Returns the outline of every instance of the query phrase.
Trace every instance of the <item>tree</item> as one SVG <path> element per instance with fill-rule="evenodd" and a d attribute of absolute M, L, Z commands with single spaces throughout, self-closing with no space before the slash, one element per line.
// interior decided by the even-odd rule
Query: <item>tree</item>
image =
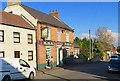
<path fill-rule="evenodd" d="M 99 27 L 96 35 L 98 41 L 99 41 L 105 44 L 110 45 L 115 41 L 113 35 L 112 37 L 112 32 L 105 27 Z"/>

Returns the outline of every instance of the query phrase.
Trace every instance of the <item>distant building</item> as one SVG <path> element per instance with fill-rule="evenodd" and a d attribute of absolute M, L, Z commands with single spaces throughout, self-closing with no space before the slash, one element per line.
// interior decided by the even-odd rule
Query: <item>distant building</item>
<path fill-rule="evenodd" d="M 18 4 L 10 4 L 6 7 L 4 11 L 14 13 L 12 14 L 16 14 L 22 17 L 30 24 L 35 27 L 36 31 L 36 38 L 37 44 L 36 42 L 37 56 L 37 65 L 38 69 L 42 69 L 46 67 L 44 66 L 47 66 L 47 61 L 52 55 L 53 57 L 55 66 L 56 65 L 58 65 L 62 63 L 63 58 L 68 57 L 71 55 L 73 55 L 74 49 L 74 44 L 73 46 L 74 38 L 74 33 L 73 29 L 72 29 L 62 21 L 61 21 L 59 17 L 59 13 L 58 10 L 54 11 L 50 11 L 50 14 L 46 14 L 42 12 L 38 11 L 27 6 L 25 6 L 21 4 L 17 3 Z"/>
<path fill-rule="evenodd" d="M 80 46 L 75 43 L 74 44 L 74 54 L 80 54 Z"/>
<path fill-rule="evenodd" d="M 34 27 L 33 27 L 26 21 L 21 17 L 20 16 L 5 12 L 1 11 L 0 12 L 0 13 L 2 17 L 0 19 L 0 57 L 5 58 L 21 58 L 25 60 L 29 63 L 34 67 L 36 68 L 36 46 L 35 48 L 36 43 L 36 39 L 34 39 L 36 34 L 35 31 Z"/>

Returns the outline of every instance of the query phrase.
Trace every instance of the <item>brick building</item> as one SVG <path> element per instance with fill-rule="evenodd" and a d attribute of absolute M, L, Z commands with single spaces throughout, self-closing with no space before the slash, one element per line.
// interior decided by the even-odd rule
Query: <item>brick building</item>
<path fill-rule="evenodd" d="M 39 69 L 45 68 L 45 67 L 47 64 L 47 59 L 49 59 L 52 55 L 53 57 L 55 66 L 56 65 L 58 65 L 62 63 L 63 58 L 68 57 L 71 55 L 73 55 L 74 49 L 74 44 L 73 46 L 74 38 L 74 33 L 73 29 L 72 29 L 62 21 L 61 21 L 59 17 L 59 13 L 58 10 L 54 11 L 50 11 L 49 15 L 42 12 L 38 11 L 27 6 L 25 6 L 19 3 L 14 4 L 12 3 L 7 6 L 4 11 L 13 13 L 23 17 L 26 21 L 35 27 L 36 31 L 36 43 L 37 55 L 36 57 L 38 70 Z"/>

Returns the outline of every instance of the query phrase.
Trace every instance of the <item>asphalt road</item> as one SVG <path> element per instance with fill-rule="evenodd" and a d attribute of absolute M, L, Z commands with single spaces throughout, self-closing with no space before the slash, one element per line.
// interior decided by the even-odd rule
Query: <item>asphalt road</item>
<path fill-rule="evenodd" d="M 55 79 L 62 81 L 60 80 L 67 81 L 76 80 L 81 81 L 79 80 L 85 81 L 83 80 L 88 81 L 90 80 L 91 81 L 97 80 L 95 81 L 112 81 L 110 80 L 116 81 L 120 81 L 120 73 L 108 73 L 107 70 L 107 64 L 109 63 L 105 62 L 96 62 L 94 63 L 84 64 L 80 65 L 76 65 L 66 66 L 62 68 L 49 71 L 45 71 L 45 73 L 39 72 L 37 72 L 37 75 L 35 79 L 40 80 L 50 79 L 50 80 L 54 79 L 52 80 L 57 80 Z"/>

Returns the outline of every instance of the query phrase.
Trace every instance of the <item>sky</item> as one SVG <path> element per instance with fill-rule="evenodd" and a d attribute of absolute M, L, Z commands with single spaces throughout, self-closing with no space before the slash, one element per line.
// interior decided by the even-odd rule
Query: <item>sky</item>
<path fill-rule="evenodd" d="M 118 2 L 22 2 L 22 4 L 30 7 L 45 13 L 49 14 L 50 10 L 58 10 L 59 12 L 59 18 L 63 21 L 73 29 L 74 29 L 74 34 L 75 38 L 77 36 L 81 38 L 88 35 L 88 31 L 91 30 L 91 34 L 95 35 L 97 31 L 98 27 L 104 26 L 105 27 L 106 27 L 114 33 L 114 35 L 117 35 L 118 31 Z M 2 11 L 5 8 L 6 4 L 5 2 L 2 2 Z"/>

